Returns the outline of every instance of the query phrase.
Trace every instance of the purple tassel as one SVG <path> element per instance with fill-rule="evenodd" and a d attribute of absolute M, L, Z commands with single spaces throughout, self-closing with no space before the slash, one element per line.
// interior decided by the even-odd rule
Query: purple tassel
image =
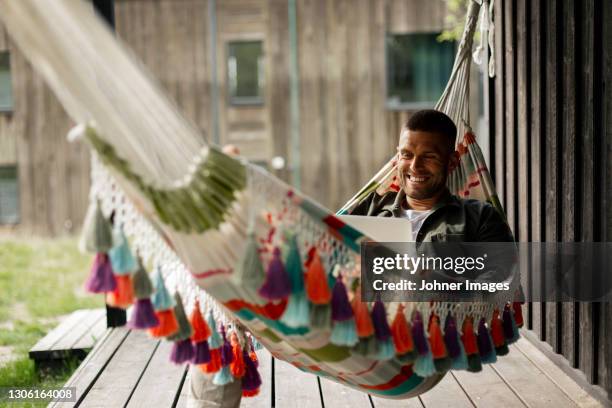
<path fill-rule="evenodd" d="M 101 252 L 96 254 L 94 262 L 91 269 L 90 275 L 85 285 L 86 290 L 93 293 L 97 293 L 110 292 L 115 290 L 117 284 L 113 272 L 109 257 L 106 253 Z"/>
<path fill-rule="evenodd" d="M 222 366 L 226 366 L 232 363 L 234 359 L 232 348 L 232 347 L 226 336 L 225 327 L 223 326 L 222 325 L 221 330 L 223 339 L 223 343 L 221 351 L 221 356 Z"/>
<path fill-rule="evenodd" d="M 249 391 L 253 391 L 257 389 L 261 386 L 261 378 L 258 372 L 255 364 L 245 349 L 243 352 L 243 358 L 245 362 L 245 374 L 242 378 L 242 390 Z"/>
<path fill-rule="evenodd" d="M 159 320 L 155 314 L 153 306 L 149 298 L 143 299 L 137 299 L 133 309 L 130 321 L 128 323 L 128 327 L 135 329 L 147 329 L 157 327 L 159 324 Z"/>
<path fill-rule="evenodd" d="M 273 254 L 273 257 L 268 267 L 264 284 L 259 288 L 258 293 L 264 298 L 270 300 L 279 300 L 288 297 L 291 293 L 291 282 L 288 274 L 286 271 L 281 259 L 281 252 L 279 248 L 275 246 Z"/>
<path fill-rule="evenodd" d="M 387 341 L 391 336 L 391 332 L 390 328 L 388 324 L 386 313 L 383 303 L 378 299 L 374 304 L 371 314 L 374 327 L 375 333 L 377 340 L 382 341 Z"/>
<path fill-rule="evenodd" d="M 333 288 L 331 303 L 332 312 L 332 321 L 345 321 L 351 319 L 353 316 L 353 311 L 347 295 L 346 288 L 342 281 L 342 277 L 338 275 L 338 277 Z"/>
<path fill-rule="evenodd" d="M 189 362 L 194 356 L 194 348 L 190 340 L 191 339 L 186 339 L 174 342 L 171 352 L 170 359 L 173 363 L 178 364 Z"/>
<path fill-rule="evenodd" d="M 413 315 L 412 322 L 412 335 L 414 344 L 417 351 L 419 355 L 424 355 L 428 353 L 429 349 L 424 329 L 424 323 L 420 312 L 415 311 Z"/>
<path fill-rule="evenodd" d="M 202 364 L 209 363 L 211 359 L 209 346 L 208 341 L 204 340 L 199 342 L 195 344 L 194 349 L 194 355 L 190 363 L 197 365 Z"/>
<path fill-rule="evenodd" d="M 449 314 L 447 316 L 445 321 L 444 338 L 445 343 L 449 357 L 453 359 L 457 357 L 461 354 L 461 350 L 459 342 L 459 338 L 456 325 L 455 319 Z"/>
<path fill-rule="evenodd" d="M 480 322 L 479 322 L 477 338 L 479 353 L 481 357 L 488 356 L 492 350 L 492 346 L 489 335 L 484 318 L 481 318 Z"/>

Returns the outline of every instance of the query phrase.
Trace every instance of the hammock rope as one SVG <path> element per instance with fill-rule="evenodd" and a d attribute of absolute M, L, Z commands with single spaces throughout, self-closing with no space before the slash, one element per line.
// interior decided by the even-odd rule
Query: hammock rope
<path fill-rule="evenodd" d="M 522 320 L 519 310 L 504 293 L 489 303 L 361 303 L 359 297 L 359 248 L 366 235 L 344 223 L 331 212 L 258 167 L 240 159 L 233 158 L 206 144 L 194 126 L 183 118 L 144 69 L 98 20 L 84 2 L 60 1 L 51 9 L 34 0 L 0 0 L 0 18 L 31 63 L 40 70 L 72 118 L 83 125 L 72 133 L 85 139 L 93 149 L 91 207 L 84 230 L 88 248 L 97 254 L 87 288 L 113 295 L 108 298 L 135 301 L 132 327 L 155 329 L 158 334 L 170 327 L 177 331 L 166 338 L 174 342 L 172 360 L 176 363 L 191 361 L 207 373 L 216 373 L 214 381 L 220 385 L 241 377 L 243 396 L 257 395 L 260 383 L 253 350 L 260 341 L 273 355 L 304 370 L 384 398 L 407 398 L 431 389 L 450 368 L 480 371 L 482 363 L 494 362 L 517 337 Z M 461 196 L 488 200 L 501 209 L 483 157 L 469 126 L 469 74 L 471 51 L 480 5 L 472 1 L 451 78 L 437 106 L 453 118 L 464 137 L 457 143 L 461 164 L 449 179 L 449 189 Z M 369 192 L 396 189 L 394 158 L 339 212 L 347 212 Z M 159 294 L 164 286 L 178 293 L 173 300 Z M 153 285 L 146 270 L 160 270 Z M 517 274 L 510 277 L 511 288 L 519 287 Z"/>

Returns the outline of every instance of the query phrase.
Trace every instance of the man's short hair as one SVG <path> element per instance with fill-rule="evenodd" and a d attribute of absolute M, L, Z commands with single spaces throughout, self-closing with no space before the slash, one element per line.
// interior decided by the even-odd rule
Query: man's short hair
<path fill-rule="evenodd" d="M 421 131 L 441 134 L 442 135 L 448 138 L 450 148 L 454 151 L 457 134 L 457 129 L 452 119 L 442 112 L 432 109 L 424 109 L 416 112 L 412 115 L 404 126 L 404 128 L 414 131 Z"/>

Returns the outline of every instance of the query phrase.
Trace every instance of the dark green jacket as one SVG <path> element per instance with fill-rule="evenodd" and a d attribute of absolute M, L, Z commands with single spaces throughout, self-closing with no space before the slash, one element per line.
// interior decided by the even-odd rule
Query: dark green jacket
<path fill-rule="evenodd" d="M 450 241 L 473 242 L 514 242 L 513 236 L 506 222 L 496 209 L 488 203 L 470 199 L 462 199 L 450 194 L 448 190 L 440 202 L 434 206 L 433 211 L 424 221 L 417 236 L 416 242 L 441 242 Z M 381 196 L 373 192 L 361 201 L 351 213 L 353 215 L 391 217 L 402 217 L 402 203 L 406 203 L 405 194 L 402 189 L 399 193 L 391 192 Z"/>

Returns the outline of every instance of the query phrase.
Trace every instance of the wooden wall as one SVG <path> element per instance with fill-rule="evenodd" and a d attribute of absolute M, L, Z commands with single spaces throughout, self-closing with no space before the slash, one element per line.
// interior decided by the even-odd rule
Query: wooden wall
<path fill-rule="evenodd" d="M 494 81 L 495 95 L 493 109 L 496 136 L 492 141 L 494 162 L 493 167 L 497 188 L 512 228 L 520 241 L 609 241 L 612 237 L 612 127 L 611 85 L 612 29 L 603 23 L 612 18 L 612 6 L 607 2 L 587 0 L 581 2 L 548 0 L 507 0 L 495 2 L 497 76 Z M 612 393 L 612 306 L 608 303 L 548 303 L 527 304 L 528 325 L 542 341 L 549 343 L 554 351 L 563 355 L 573 367 L 579 368 L 590 382 Z"/>

